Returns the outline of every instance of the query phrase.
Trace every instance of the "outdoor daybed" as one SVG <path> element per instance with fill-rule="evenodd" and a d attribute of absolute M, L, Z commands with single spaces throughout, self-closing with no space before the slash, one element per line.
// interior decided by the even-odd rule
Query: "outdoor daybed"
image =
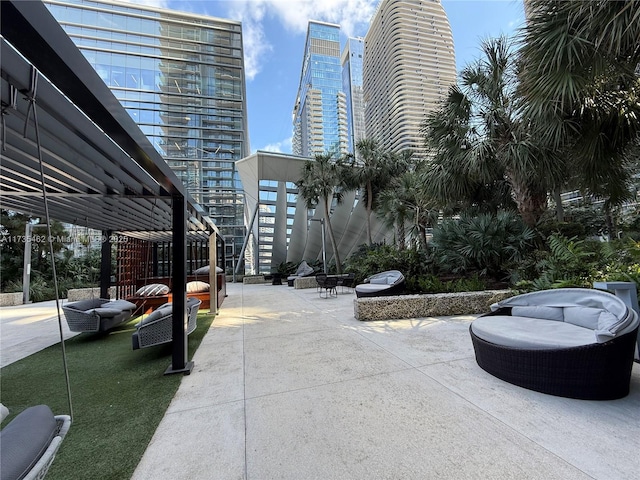
<path fill-rule="evenodd" d="M 312 275 L 314 271 L 313 267 L 309 266 L 306 261 L 302 261 L 299 265 L 296 271 L 293 275 L 288 276 L 287 279 L 288 286 L 293 287 L 295 279 L 304 277 Z"/>
<path fill-rule="evenodd" d="M 134 350 L 158 345 L 171 342 L 173 337 L 172 326 L 172 303 L 166 303 L 155 310 L 139 323 L 136 326 L 136 330 L 132 336 L 132 346 Z M 187 326 L 187 335 L 192 333 L 197 328 L 197 314 L 202 301 L 196 298 L 187 298 L 186 304 L 188 321 Z"/>
<path fill-rule="evenodd" d="M 390 270 L 373 275 L 365 279 L 363 284 L 360 284 L 355 287 L 356 297 L 369 297 L 395 295 L 402 293 L 404 289 L 405 279 L 404 275 L 399 270 Z"/>
<path fill-rule="evenodd" d="M 529 293 L 509 298 L 492 305 L 491 312 L 474 320 L 469 328 L 478 365 L 490 374 L 515 385 L 549 394 L 579 399 L 606 400 L 621 398 L 628 394 L 637 332 L 639 323 L 638 315 L 616 296 L 603 291 L 578 288 L 564 288 Z"/>
<path fill-rule="evenodd" d="M 134 303 L 124 300 L 119 300 L 111 301 L 107 299 L 98 298 L 68 303 L 62 307 L 70 331 L 75 332 L 104 332 L 130 319 L 136 307 Z"/>
<path fill-rule="evenodd" d="M 55 416 L 47 405 L 38 405 L 27 408 L 23 411 L 4 427 L 0 433 L 0 479 L 5 480 L 25 479 L 30 480 L 44 478 L 71 424 L 71 418 L 67 415 L 59 415 Z"/>
<path fill-rule="evenodd" d="M 134 295 L 127 297 L 127 300 L 135 303 L 140 310 L 140 313 L 149 313 L 161 306 L 172 301 L 172 281 L 171 277 L 151 277 L 144 279 L 137 280 L 136 286 L 137 290 Z M 205 266 L 197 270 L 191 275 L 187 276 L 186 292 L 189 298 L 196 298 L 202 301 L 201 309 L 209 309 L 211 294 L 209 280 L 209 267 Z M 217 306 L 220 307 L 226 295 L 226 278 L 224 272 L 220 267 L 216 267 L 216 276 L 218 287 L 218 299 Z"/>

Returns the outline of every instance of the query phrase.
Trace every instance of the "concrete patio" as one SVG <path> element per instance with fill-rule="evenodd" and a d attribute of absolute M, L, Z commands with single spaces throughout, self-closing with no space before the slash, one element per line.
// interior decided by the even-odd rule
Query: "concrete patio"
<path fill-rule="evenodd" d="M 321 299 L 314 289 L 298 290 L 284 286 L 229 284 L 228 297 L 196 354 L 193 374 L 186 376 L 134 475 L 133 479 L 439 479 L 636 479 L 640 473 L 640 364 L 634 364 L 630 396 L 620 400 L 601 402 L 566 399 L 533 392 L 502 382 L 480 369 L 475 362 L 468 329 L 472 316 L 370 322 L 360 323 L 353 318 L 353 293 L 340 293 L 337 298 Z"/>
<path fill-rule="evenodd" d="M 502 382 L 477 367 L 468 331 L 472 316 L 365 322 L 353 318 L 353 293 L 340 293 L 337 298 L 322 299 L 314 289 L 298 290 L 284 286 L 228 284 L 228 296 L 196 354 L 193 374 L 185 377 L 132 479 L 237 479 L 256 480 L 279 479 L 377 479 L 636 479 L 640 471 L 640 364 L 634 363 L 630 396 L 619 400 L 603 402 L 574 400 L 536 393 Z M 54 303 L 1 308 L 3 365 L 55 343 L 58 335 Z"/>

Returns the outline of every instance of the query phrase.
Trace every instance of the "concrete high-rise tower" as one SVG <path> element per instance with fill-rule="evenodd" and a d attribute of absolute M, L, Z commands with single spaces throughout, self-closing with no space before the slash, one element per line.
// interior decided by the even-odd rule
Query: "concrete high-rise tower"
<path fill-rule="evenodd" d="M 421 126 L 427 113 L 435 109 L 438 103 L 447 95 L 449 87 L 456 82 L 456 70 L 453 38 L 448 18 L 439 0 L 382 0 L 375 14 L 365 38 L 365 49 L 363 75 L 366 133 L 367 137 L 377 140 L 384 149 L 396 152 L 411 148 L 418 156 L 425 155 Z"/>
<path fill-rule="evenodd" d="M 335 155 L 346 154 L 348 145 L 346 96 L 342 89 L 342 79 L 340 57 L 340 29 L 339 25 L 315 21 L 309 21 L 299 88 L 293 111 L 293 122 L 294 128 L 292 146 L 293 154 L 308 157 L 329 152 Z"/>

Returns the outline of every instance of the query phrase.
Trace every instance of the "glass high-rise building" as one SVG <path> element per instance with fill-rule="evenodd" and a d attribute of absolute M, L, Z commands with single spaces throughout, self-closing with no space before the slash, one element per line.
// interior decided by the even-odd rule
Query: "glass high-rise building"
<path fill-rule="evenodd" d="M 219 228 L 229 248 L 239 252 L 244 239 L 243 190 L 234 163 L 249 154 L 242 34 L 240 22 L 109 0 L 44 0 L 47 7 L 166 161 L 181 179 L 194 199 L 204 207 Z"/>
<path fill-rule="evenodd" d="M 342 77 L 340 55 L 340 29 L 339 25 L 315 21 L 309 21 L 299 88 L 293 112 L 293 121 L 294 127 L 292 149 L 294 155 L 312 157 L 317 154 L 331 153 L 338 156 L 346 153 L 348 144 L 346 96 L 342 89 Z"/>
<path fill-rule="evenodd" d="M 365 96 L 365 116 L 367 137 L 377 140 L 383 149 L 396 152 L 411 148 L 418 156 L 426 155 L 421 127 L 427 113 L 435 109 L 448 93 L 449 87 L 456 83 L 456 70 L 453 37 L 448 19 L 440 0 L 381 0 L 365 38 L 365 49 L 363 73 L 363 81 Z"/>
<path fill-rule="evenodd" d="M 355 153 L 355 146 L 359 140 L 365 138 L 365 127 L 363 85 L 363 71 L 364 39 L 351 37 L 347 39 L 341 58 L 343 79 L 343 90 L 346 95 L 348 136 L 348 153 Z"/>

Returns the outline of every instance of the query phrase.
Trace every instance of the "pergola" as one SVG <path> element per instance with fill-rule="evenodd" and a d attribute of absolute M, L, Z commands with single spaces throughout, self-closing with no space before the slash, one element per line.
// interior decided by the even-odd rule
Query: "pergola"
<path fill-rule="evenodd" d="M 104 236 L 102 266 L 109 265 L 110 246 L 109 239 L 120 234 L 143 239 L 172 241 L 173 322 L 172 362 L 166 373 L 190 372 L 193 366 L 187 359 L 186 308 L 186 264 L 187 238 L 209 242 L 210 265 L 215 265 L 217 228 L 188 194 L 184 186 L 43 4 L 39 2 L 0 1 L 1 36 L 0 40 L 2 119 L 0 146 L 0 208 L 84 226 L 102 231 Z M 212 309 L 217 308 L 216 270 L 212 268 L 211 281 Z M 106 295 L 109 279 L 104 267 L 101 279 L 101 294 Z"/>

